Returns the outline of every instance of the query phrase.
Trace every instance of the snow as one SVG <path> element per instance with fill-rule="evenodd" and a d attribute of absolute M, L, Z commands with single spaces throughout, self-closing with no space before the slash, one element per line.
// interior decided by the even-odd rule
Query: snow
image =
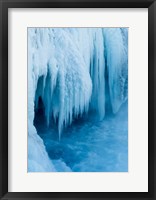
<path fill-rule="evenodd" d="M 28 123 L 29 125 L 28 132 L 29 132 L 28 145 L 28 171 L 31 172 L 45 172 L 56 171 L 55 167 L 54 166 L 50 160 L 44 146 L 43 141 L 38 135 L 34 127 L 30 125 L 30 123 Z"/>
<path fill-rule="evenodd" d="M 126 28 L 120 29 L 122 28 L 28 28 L 28 171 L 54 171 L 59 169 L 58 164 L 70 171 L 66 165 L 66 164 L 61 161 L 56 161 L 50 160 L 45 147 L 41 138 L 38 134 L 34 124 L 35 110 L 38 109 L 40 97 L 42 99 L 44 107 L 47 127 L 49 127 L 52 121 L 56 125 L 59 138 L 60 141 L 65 128 L 71 125 L 75 119 L 81 117 L 89 112 L 94 112 L 97 120 L 101 121 L 105 119 L 107 96 L 110 96 L 110 105 L 113 113 L 117 113 L 123 103 L 127 100 L 128 96 L 128 33 Z M 106 85 L 108 85 L 108 91 L 106 91 Z M 106 78 L 106 70 L 107 74 L 108 78 Z"/>

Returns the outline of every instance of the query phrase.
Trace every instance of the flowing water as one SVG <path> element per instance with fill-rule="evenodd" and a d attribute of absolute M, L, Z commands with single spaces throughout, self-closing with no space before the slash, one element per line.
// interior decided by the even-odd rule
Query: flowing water
<path fill-rule="evenodd" d="M 88 117 L 85 116 L 74 121 L 71 126 L 70 126 L 63 131 L 62 136 L 60 142 L 59 140 L 56 126 L 53 124 L 48 128 L 44 122 L 44 117 L 41 113 L 37 115 L 34 122 L 38 133 L 43 140 L 48 154 L 52 161 L 58 171 L 62 172 L 66 171 L 81 172 L 128 172 L 128 119 L 127 104 L 125 104 L 116 115 L 110 115 L 106 116 L 104 120 L 100 122 L 96 121 L 93 114 L 90 113 Z"/>

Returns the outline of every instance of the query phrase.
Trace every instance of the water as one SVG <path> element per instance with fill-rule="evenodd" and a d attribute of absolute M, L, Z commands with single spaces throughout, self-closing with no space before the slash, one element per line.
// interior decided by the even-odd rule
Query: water
<path fill-rule="evenodd" d="M 98 122 L 94 119 L 93 114 L 90 114 L 88 118 L 81 118 L 74 121 L 70 127 L 66 128 L 63 133 L 60 141 L 59 141 L 56 127 L 53 125 L 48 128 L 46 126 L 44 122 L 43 124 L 44 119 L 43 115 L 38 115 L 35 120 L 35 125 L 37 129 L 38 133 L 43 140 L 48 154 L 55 166 L 58 171 L 88 172 L 128 172 L 128 125 L 127 108 L 127 104 L 125 104 L 117 115 L 110 115 L 106 117 L 102 122 Z"/>

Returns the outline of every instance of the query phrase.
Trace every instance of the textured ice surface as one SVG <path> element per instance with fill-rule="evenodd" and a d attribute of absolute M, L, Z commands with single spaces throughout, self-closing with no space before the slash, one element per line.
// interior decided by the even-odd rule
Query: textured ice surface
<path fill-rule="evenodd" d="M 105 115 L 107 110 L 108 113 L 117 113 L 123 103 L 127 100 L 128 88 L 128 55 L 127 51 L 128 47 L 128 33 L 126 28 L 40 28 L 29 28 L 28 31 L 28 145 L 28 171 L 61 171 L 64 167 L 66 171 L 71 170 L 58 159 L 50 160 L 49 157 L 42 140 L 38 135 L 34 123 L 35 111 L 39 109 L 40 105 L 39 101 L 41 101 L 43 105 L 44 114 L 46 121 L 46 125 L 49 130 L 52 123 L 60 143 L 61 143 L 65 134 L 66 129 L 70 124 L 73 128 L 74 120 L 78 118 L 83 118 L 89 112 L 90 115 L 94 116 L 94 121 L 105 124 Z M 82 128 L 81 135 L 84 131 L 84 139 L 91 126 L 88 126 L 88 131 Z M 71 139 L 75 133 L 71 129 Z M 102 135 L 102 128 L 99 128 L 99 131 Z M 100 123 L 99 127 L 103 127 Z M 96 131 L 92 133 L 96 134 Z"/>

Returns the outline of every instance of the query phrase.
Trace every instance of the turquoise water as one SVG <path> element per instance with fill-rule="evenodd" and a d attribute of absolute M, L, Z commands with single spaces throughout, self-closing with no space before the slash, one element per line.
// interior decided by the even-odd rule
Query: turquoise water
<path fill-rule="evenodd" d="M 43 116 L 39 116 L 35 123 L 38 133 L 43 140 L 48 154 L 55 166 L 58 172 L 59 171 L 88 172 L 128 172 L 128 123 L 127 108 L 127 104 L 125 104 L 116 115 L 110 115 L 106 117 L 103 121 L 99 122 L 96 121 L 93 114 L 89 114 L 89 116 L 78 119 L 74 121 L 70 127 L 65 129 L 59 142 L 57 130 L 52 124 L 48 129 L 43 123 L 40 123 L 41 119 L 43 121 Z"/>

